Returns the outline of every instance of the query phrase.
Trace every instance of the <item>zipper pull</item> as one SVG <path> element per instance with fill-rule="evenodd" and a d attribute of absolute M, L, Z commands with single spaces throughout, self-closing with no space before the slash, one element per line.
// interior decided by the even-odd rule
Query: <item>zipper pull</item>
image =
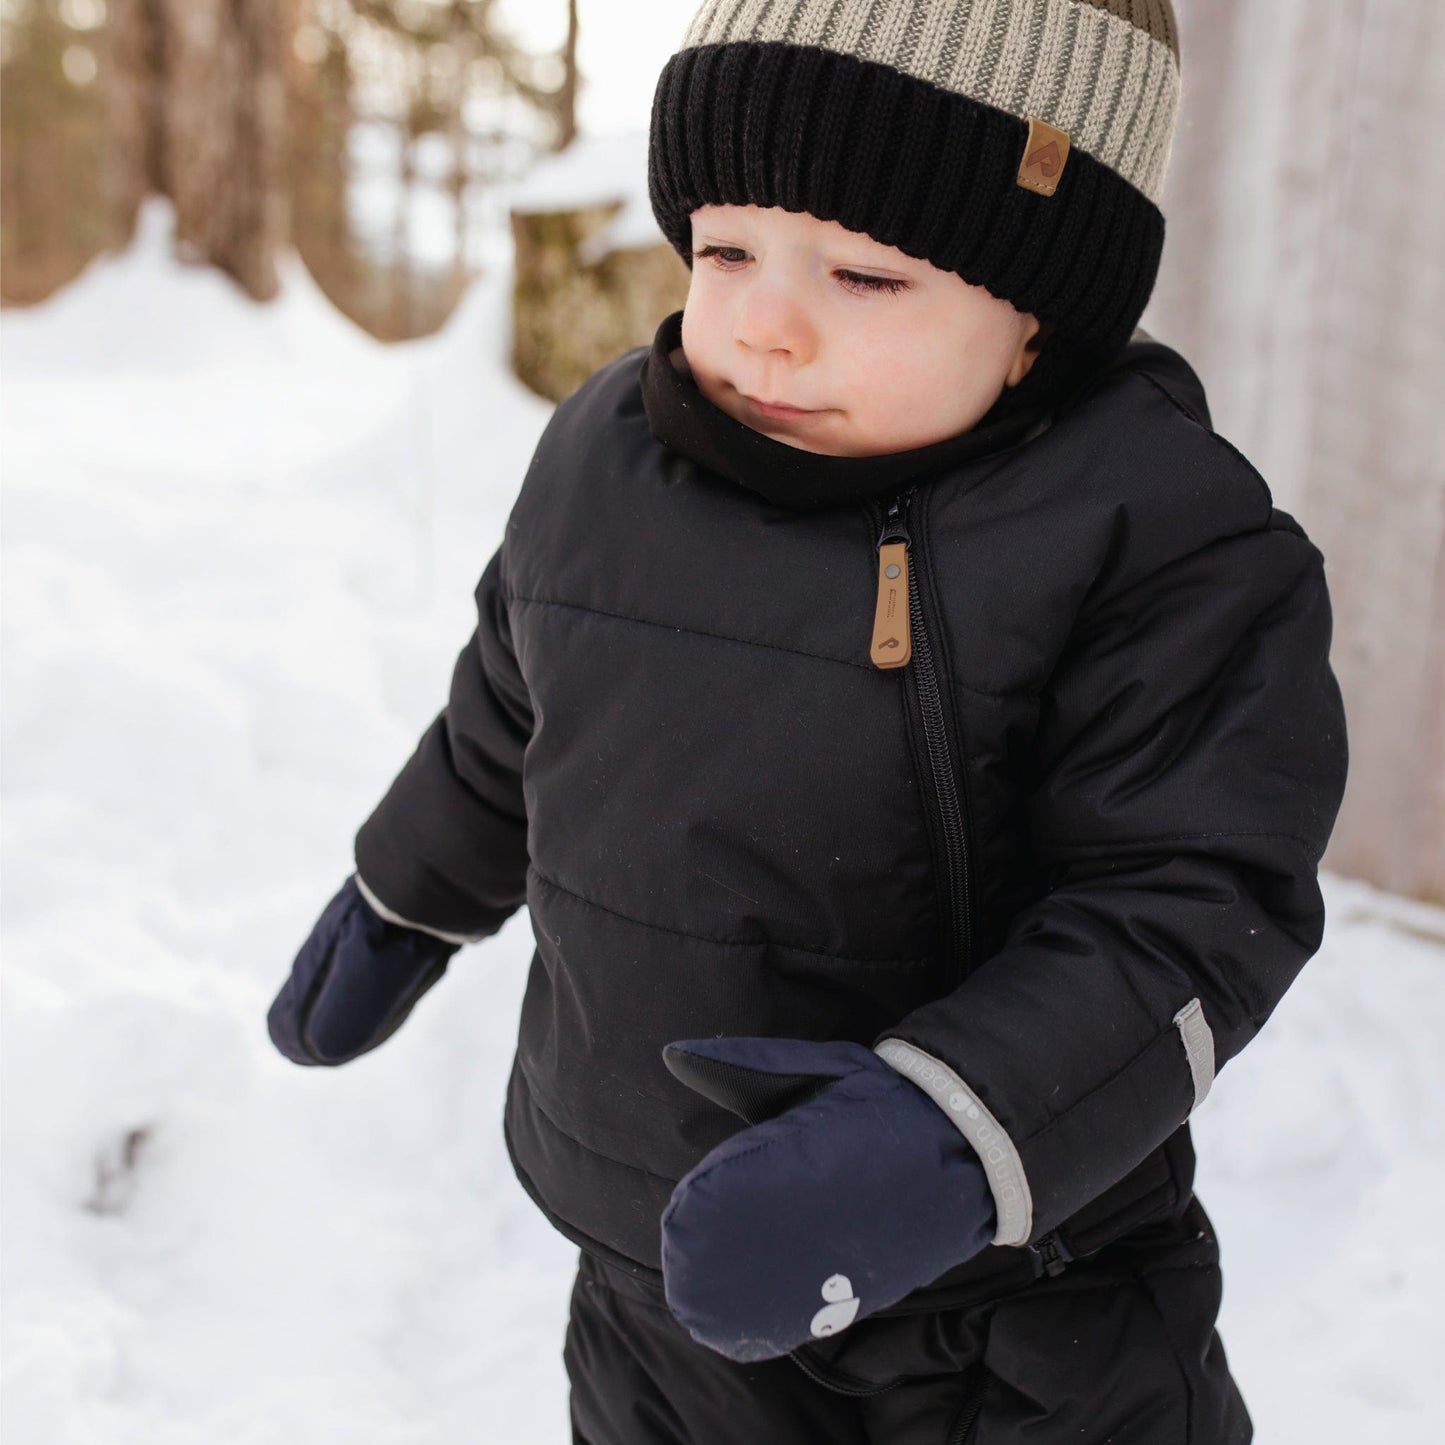
<path fill-rule="evenodd" d="M 1068 1265 L 1074 1258 L 1056 1232 L 1050 1232 L 1040 1238 L 1036 1244 L 1027 1247 L 1047 1277 L 1053 1278 L 1063 1273 Z"/>
<path fill-rule="evenodd" d="M 911 492 L 910 488 L 895 498 L 888 508 L 878 542 L 878 586 L 870 658 L 877 668 L 888 670 L 905 666 L 911 659 L 911 637 L 909 599 L 910 580 L 908 551 L 911 541 L 904 518 Z"/>

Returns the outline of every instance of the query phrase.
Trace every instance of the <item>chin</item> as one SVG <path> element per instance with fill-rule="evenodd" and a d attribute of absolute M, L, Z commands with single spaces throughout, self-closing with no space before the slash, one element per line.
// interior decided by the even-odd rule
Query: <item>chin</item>
<path fill-rule="evenodd" d="M 843 458 L 860 458 L 885 455 L 912 449 L 909 445 L 895 445 L 884 443 L 874 444 L 839 442 L 808 441 L 802 438 L 777 435 L 773 439 L 815 454 Z"/>
<path fill-rule="evenodd" d="M 819 455 L 834 456 L 843 456 L 856 455 L 850 451 L 821 443 L 811 442 L 795 435 L 787 435 L 779 433 L 765 432 L 763 434 L 778 442 L 800 450 Z"/>

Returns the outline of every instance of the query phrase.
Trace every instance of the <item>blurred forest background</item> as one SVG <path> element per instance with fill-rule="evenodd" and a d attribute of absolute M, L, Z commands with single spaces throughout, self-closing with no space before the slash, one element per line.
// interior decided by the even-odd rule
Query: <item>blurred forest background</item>
<path fill-rule="evenodd" d="M 1216 426 L 1251 458 L 1325 551 L 1337 610 L 1336 659 L 1351 722 L 1352 780 L 1328 866 L 1404 894 L 1445 901 L 1445 438 L 1438 395 L 1445 380 L 1445 146 L 1445 6 L 1430 0 L 1177 0 L 1184 55 L 1184 105 L 1164 207 L 1169 227 L 1163 275 L 1145 325 L 1192 360 L 1209 389 Z M 99 253 L 127 243 L 142 196 L 156 191 L 174 200 L 179 255 L 226 271 L 257 301 L 275 295 L 277 248 L 292 244 L 335 306 L 381 340 L 402 340 L 436 330 L 505 243 L 504 187 L 577 136 L 578 0 L 536 0 L 559 10 L 560 45 L 536 50 L 510 38 L 494 0 L 0 0 L 0 301 L 22 306 L 52 295 Z M 592 365 L 597 345 L 628 346 L 662 308 L 665 288 L 626 310 L 630 332 L 599 342 L 555 382 L 526 378 L 554 397 Z M 627 267 L 603 273 L 580 252 L 588 225 L 563 238 L 578 268 L 593 267 L 593 299 L 639 284 Z M 624 0 L 588 0 L 580 23 L 627 24 Z M 449 241 L 429 249 L 408 240 L 422 211 Z M 682 3 L 661 54 L 676 44 L 692 5 Z M 638 77 L 642 125 L 652 75 Z"/>
<path fill-rule="evenodd" d="M 564 148 L 576 131 L 576 2 L 554 1 L 572 20 L 561 52 L 532 53 L 508 37 L 491 0 L 3 0 L 0 17 L 0 298 L 6 306 L 42 300 L 77 275 L 91 257 L 129 242 L 142 197 L 152 192 L 172 197 L 181 255 L 222 268 L 258 301 L 275 296 L 277 247 L 292 244 L 337 307 L 381 340 L 400 340 L 430 333 L 448 316 L 480 264 L 485 237 L 494 233 L 498 186 L 521 175 L 540 152 Z M 450 218 L 450 254 L 419 254 L 408 238 L 419 211 L 429 209 Z M 365 194 L 372 185 L 391 213 L 379 215 Z"/>

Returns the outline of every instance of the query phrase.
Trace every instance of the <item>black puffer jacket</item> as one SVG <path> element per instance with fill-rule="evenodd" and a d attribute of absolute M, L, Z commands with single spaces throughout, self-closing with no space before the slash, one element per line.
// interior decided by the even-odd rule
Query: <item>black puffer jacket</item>
<path fill-rule="evenodd" d="M 895 1041 L 889 1060 L 965 1110 L 1000 1204 L 998 1244 L 942 1282 L 967 1291 L 1183 1208 L 1193 1180 L 1186 1119 L 1214 1072 L 1250 1040 L 1321 939 L 1322 907 L 1314 876 L 1342 793 L 1346 749 L 1339 696 L 1327 662 L 1331 618 L 1319 555 L 1240 454 L 1210 430 L 1198 379 L 1175 353 L 1144 338 L 1051 424 L 1026 418 L 901 457 L 828 459 L 769 440 L 718 412 L 673 364 L 681 315 L 563 401 L 545 432 L 478 596 L 480 624 L 458 661 L 449 702 L 356 840 L 360 877 L 396 916 L 438 930 L 484 937 L 526 900 L 537 938 L 505 1121 L 521 1182 L 566 1236 L 635 1270 L 659 1269 L 658 1219 L 676 1180 L 739 1125 L 669 1076 L 660 1055 L 666 1041 L 714 1034 Z M 909 665 L 885 670 L 871 662 L 882 538 L 908 539 Z"/>

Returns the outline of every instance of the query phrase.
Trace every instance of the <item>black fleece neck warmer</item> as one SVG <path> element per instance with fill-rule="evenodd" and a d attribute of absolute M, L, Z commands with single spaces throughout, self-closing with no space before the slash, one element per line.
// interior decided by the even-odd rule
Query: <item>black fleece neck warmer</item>
<path fill-rule="evenodd" d="M 938 474 L 964 461 L 1006 449 L 1047 424 L 1047 412 L 1040 404 L 1022 405 L 991 421 L 992 413 L 967 432 L 921 448 L 876 456 L 842 457 L 806 451 L 775 440 L 741 423 L 709 402 L 692 378 L 674 367 L 670 354 L 681 345 L 682 311 L 665 318 L 641 369 L 642 398 L 653 435 L 660 444 L 690 458 L 705 468 L 759 494 L 776 505 L 803 510 L 854 503 L 916 479 Z"/>

